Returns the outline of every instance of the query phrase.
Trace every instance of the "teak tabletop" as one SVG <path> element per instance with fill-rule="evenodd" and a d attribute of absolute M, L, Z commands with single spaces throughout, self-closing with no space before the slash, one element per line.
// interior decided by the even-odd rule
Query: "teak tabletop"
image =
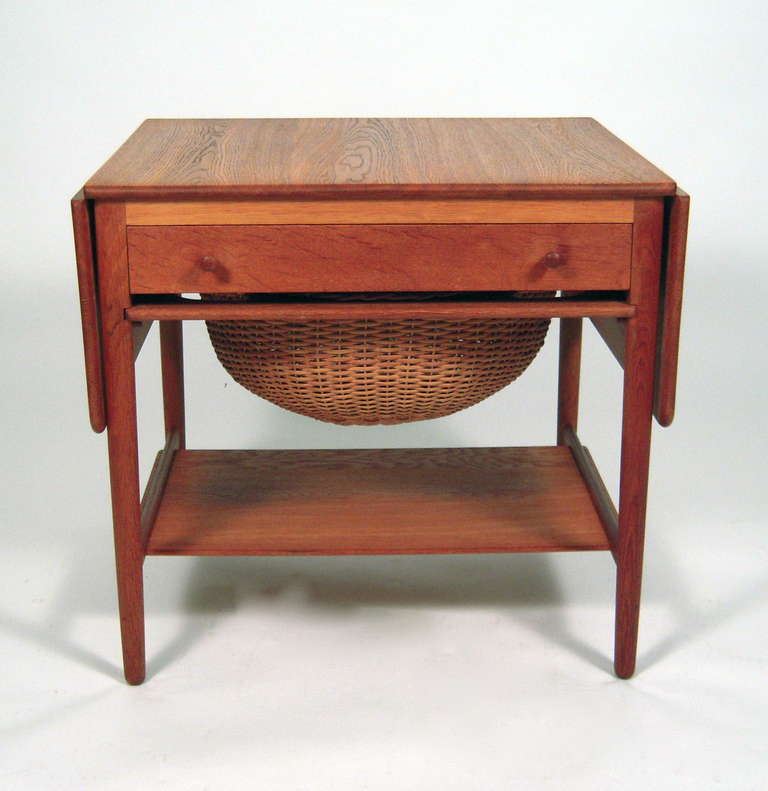
<path fill-rule="evenodd" d="M 673 419 L 689 198 L 670 178 L 591 118 L 382 119 L 154 119 L 145 121 L 75 196 L 72 205 L 91 426 L 107 432 L 121 632 L 126 680 L 136 685 L 145 679 L 143 560 L 148 555 L 286 555 L 579 551 L 607 551 L 616 562 L 615 671 L 623 679 L 634 673 L 638 633 L 652 416 L 665 426 Z M 289 326 L 318 327 L 321 322 L 397 323 L 397 335 L 451 323 L 460 339 L 472 322 L 538 322 L 545 332 L 550 318 L 560 321 L 555 444 L 535 447 L 326 451 L 186 449 L 182 321 L 204 320 L 237 332 L 272 326 L 274 339 Z M 624 370 L 619 499 L 616 508 L 592 458 L 578 436 L 582 323 L 589 318 Z M 140 489 L 134 362 L 154 320 L 159 324 L 166 438 L 143 494 Z M 365 363 L 366 354 L 342 349 L 341 364 Z M 259 354 L 285 363 L 274 342 L 259 347 Z M 472 353 L 483 352 L 490 342 L 474 343 Z M 323 399 L 334 389 L 321 381 Z M 451 394 L 461 387 L 447 376 Z"/>
<path fill-rule="evenodd" d="M 281 197 L 292 198 L 386 197 L 390 198 L 441 197 L 483 198 L 520 196 L 579 197 L 663 196 L 673 194 L 676 186 L 670 178 L 591 118 L 467 119 L 153 119 L 147 120 L 85 185 L 86 199 Z"/>

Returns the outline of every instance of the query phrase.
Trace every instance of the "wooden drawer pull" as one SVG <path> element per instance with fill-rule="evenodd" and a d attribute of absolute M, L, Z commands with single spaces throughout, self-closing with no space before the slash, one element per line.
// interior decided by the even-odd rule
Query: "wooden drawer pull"
<path fill-rule="evenodd" d="M 214 273 L 221 268 L 220 262 L 214 257 L 209 255 L 205 255 L 200 258 L 197 263 L 201 270 Z"/>
<path fill-rule="evenodd" d="M 544 262 L 547 267 L 551 269 L 555 269 L 564 266 L 566 263 L 566 259 L 565 255 L 559 252 L 554 251 L 547 253 L 544 257 Z"/>

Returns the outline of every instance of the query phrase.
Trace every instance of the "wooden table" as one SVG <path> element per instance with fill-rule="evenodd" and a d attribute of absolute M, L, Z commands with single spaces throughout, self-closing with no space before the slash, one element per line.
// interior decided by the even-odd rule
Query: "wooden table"
<path fill-rule="evenodd" d="M 604 550 L 612 552 L 617 568 L 615 670 L 624 679 L 635 671 L 652 414 L 664 426 L 673 418 L 688 198 L 673 181 L 592 119 L 363 119 L 147 120 L 72 200 L 91 425 L 97 433 L 107 427 L 120 615 L 125 676 L 134 685 L 145 679 L 142 559 L 148 554 L 201 555 L 373 554 Z M 323 451 L 186 450 L 181 321 L 362 317 L 555 317 L 560 319 L 557 440 L 549 447 Z M 624 369 L 619 507 L 617 512 L 589 453 L 577 436 L 582 318 L 589 318 Z M 153 320 L 159 321 L 166 437 L 142 498 L 140 494 L 134 362 Z M 269 301 L 275 293 L 553 290 L 558 296 L 544 300 L 475 300 L 328 304 L 298 300 Z M 266 299 L 245 304 L 185 301 L 182 293 L 263 293 Z"/>

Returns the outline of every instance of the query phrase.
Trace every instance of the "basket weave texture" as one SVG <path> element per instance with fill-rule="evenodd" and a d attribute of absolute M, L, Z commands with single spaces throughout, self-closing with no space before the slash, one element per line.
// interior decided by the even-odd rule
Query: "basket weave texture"
<path fill-rule="evenodd" d="M 319 420 L 346 425 L 396 424 L 445 416 L 475 404 L 508 385 L 526 369 L 543 345 L 549 324 L 549 319 L 476 319 L 456 321 L 415 318 L 398 320 L 375 319 L 290 321 L 239 320 L 206 321 L 208 332 L 219 361 L 235 380 L 255 394 L 289 410 Z M 247 296 L 227 295 L 226 300 L 248 300 Z M 203 295 L 204 299 L 222 300 L 222 295 Z"/>

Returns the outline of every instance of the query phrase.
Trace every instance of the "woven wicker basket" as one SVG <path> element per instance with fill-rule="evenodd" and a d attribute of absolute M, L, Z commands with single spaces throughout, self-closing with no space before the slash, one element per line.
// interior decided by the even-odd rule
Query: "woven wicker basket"
<path fill-rule="evenodd" d="M 236 381 L 257 395 L 291 411 L 320 420 L 345 425 L 395 424 L 445 416 L 480 402 L 517 378 L 532 361 L 545 341 L 549 319 L 476 319 L 455 321 L 414 318 L 399 320 L 372 319 L 291 321 L 242 320 L 206 321 L 208 332 L 219 361 Z M 248 301 L 248 295 L 202 295 L 204 300 Z M 394 295 L 366 295 L 370 299 L 392 299 Z M 442 294 L 420 295 L 416 298 L 442 298 Z M 518 291 L 518 297 L 535 295 Z"/>

